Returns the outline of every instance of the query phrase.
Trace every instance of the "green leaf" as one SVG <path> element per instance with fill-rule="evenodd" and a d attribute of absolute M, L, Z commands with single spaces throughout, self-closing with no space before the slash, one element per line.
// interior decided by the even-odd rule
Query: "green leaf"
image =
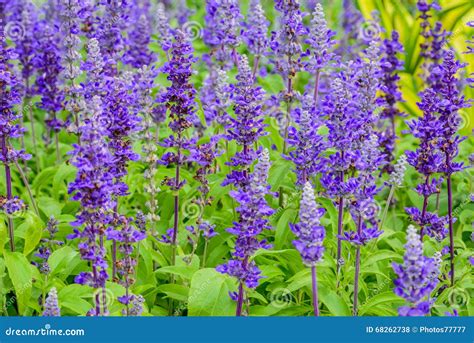
<path fill-rule="evenodd" d="M 177 275 L 186 279 L 191 279 L 196 271 L 196 270 L 197 269 L 192 266 L 166 266 L 168 267 L 163 267 L 157 270 L 157 273 L 161 273 Z"/>
<path fill-rule="evenodd" d="M 30 254 L 37 246 L 41 240 L 43 228 L 44 224 L 40 218 L 33 213 L 29 213 L 25 221 L 25 224 L 27 227 L 24 239 L 25 241 L 23 252 L 24 256 Z"/>
<path fill-rule="evenodd" d="M 371 314 L 373 309 L 382 304 L 389 304 L 393 305 L 394 304 L 403 303 L 403 299 L 397 296 L 391 291 L 387 292 L 381 293 L 368 298 L 359 308 L 358 313 L 360 315 Z"/>
<path fill-rule="evenodd" d="M 294 209 L 289 208 L 285 209 L 280 218 L 276 227 L 275 234 L 275 249 L 282 249 L 287 241 L 288 243 L 288 237 L 290 234 L 289 222 L 293 222 L 298 212 Z"/>
<path fill-rule="evenodd" d="M 218 272 L 212 268 L 206 268 L 195 273 L 191 281 L 191 287 L 188 300 L 188 310 L 190 316 L 231 316 L 235 315 L 235 302 L 231 300 L 228 293 L 236 288 L 234 282 L 227 276 Z"/>
<path fill-rule="evenodd" d="M 18 252 L 4 252 L 5 264 L 8 270 L 10 279 L 11 279 L 14 287 L 18 305 L 19 313 L 21 315 L 25 312 L 29 299 L 31 295 L 32 285 L 32 267 L 24 255 Z"/>
<path fill-rule="evenodd" d="M 158 291 L 164 293 L 168 297 L 179 301 L 186 302 L 188 299 L 189 292 L 189 288 L 182 285 L 174 284 L 164 284 L 157 287 Z"/>
<path fill-rule="evenodd" d="M 331 314 L 337 316 L 350 316 L 351 312 L 347 304 L 336 292 L 332 290 L 328 290 L 323 287 L 319 287 L 319 301 L 325 305 L 328 309 Z"/>
<path fill-rule="evenodd" d="M 62 288 L 58 293 L 58 302 L 61 308 L 66 308 L 70 310 L 76 314 L 84 314 L 88 312 L 92 307 L 91 303 L 83 299 L 91 296 L 91 288 L 89 287 L 77 284 L 72 284 Z"/>
<path fill-rule="evenodd" d="M 78 255 L 80 254 L 72 248 L 68 246 L 65 246 L 57 250 L 52 253 L 48 260 L 52 275 L 56 275 L 61 274 L 64 278 L 70 275 L 74 269 L 80 262 Z"/>
<path fill-rule="evenodd" d="M 366 266 L 370 266 L 378 262 L 389 259 L 392 260 L 397 260 L 401 258 L 402 257 L 398 254 L 392 251 L 388 250 L 379 250 L 365 259 L 362 263 L 362 268 L 363 270 Z"/>
<path fill-rule="evenodd" d="M 4 221 L 2 220 L 0 220 L 0 255 L 3 255 L 5 247 L 5 245 L 8 241 L 9 240 L 8 235 L 8 231 L 7 226 L 6 226 Z"/>

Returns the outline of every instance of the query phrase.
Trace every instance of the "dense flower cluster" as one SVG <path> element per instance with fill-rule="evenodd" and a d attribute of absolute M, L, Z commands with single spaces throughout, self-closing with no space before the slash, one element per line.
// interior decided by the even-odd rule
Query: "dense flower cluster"
<path fill-rule="evenodd" d="M 41 97 L 41 102 L 38 106 L 44 110 L 50 115 L 46 122 L 50 129 L 56 133 L 60 131 L 64 124 L 57 116 L 58 112 L 62 109 L 63 103 L 65 96 L 63 90 L 60 89 L 60 75 L 64 69 L 61 63 L 60 49 L 56 29 L 48 23 L 44 22 L 39 22 L 36 29 L 35 46 L 35 55 L 33 61 L 38 76 L 36 79 L 35 90 Z"/>
<path fill-rule="evenodd" d="M 231 86 L 231 100 L 234 106 L 235 117 L 231 117 L 227 126 L 227 138 L 230 140 L 235 140 L 241 148 L 231 159 L 228 164 L 237 168 L 228 175 L 226 180 L 223 185 L 232 183 L 237 186 L 241 187 L 247 184 L 249 180 L 246 176 L 248 168 L 257 157 L 257 152 L 253 147 L 258 138 L 265 135 L 262 113 L 262 103 L 264 92 L 262 88 L 254 85 L 252 74 L 247 58 L 244 54 L 240 59 L 239 66 L 239 73 L 237 76 L 237 84 Z"/>
<path fill-rule="evenodd" d="M 303 189 L 303 193 L 300 206 L 300 220 L 298 224 L 290 224 L 290 228 L 298 239 L 293 241 L 293 244 L 299 252 L 302 257 L 304 264 L 308 266 L 313 266 L 322 259 L 323 253 L 324 252 L 323 241 L 325 237 L 325 230 L 323 226 L 321 226 L 320 219 L 326 211 L 322 208 L 318 208 L 315 200 L 314 191 L 310 183 L 306 182 Z"/>
<path fill-rule="evenodd" d="M 407 231 L 407 242 L 405 246 L 406 251 L 403 264 L 393 264 L 394 270 L 398 277 L 394 282 L 395 286 L 394 290 L 397 295 L 404 298 L 411 305 L 399 307 L 399 315 L 404 316 L 424 316 L 430 313 L 432 302 L 430 295 L 438 283 L 440 257 L 430 258 L 424 256 L 422 242 L 418 233 L 415 227 L 410 225 Z"/>
<path fill-rule="evenodd" d="M 75 228 L 73 234 L 68 237 L 71 239 L 78 238 L 83 241 L 79 244 L 79 250 L 83 259 L 91 263 L 92 272 L 82 272 L 76 278 L 76 283 L 88 285 L 97 289 L 104 288 L 106 280 L 108 279 L 106 253 L 104 242 L 106 227 L 110 220 L 110 210 L 115 206 L 113 195 L 117 192 L 113 174 L 110 167 L 114 164 L 114 158 L 107 146 L 106 137 L 107 133 L 104 124 L 103 105 L 99 97 L 95 95 L 89 107 L 91 112 L 80 128 L 81 136 L 81 144 L 74 146 L 72 163 L 78 170 L 77 177 L 69 186 L 69 192 L 74 200 L 80 201 L 82 209 L 77 218 L 72 224 Z M 89 314 L 100 315 L 107 315 L 107 309 L 97 293 L 96 306 Z M 83 230 L 78 229 L 83 226 Z"/>
<path fill-rule="evenodd" d="M 280 12 L 280 30 L 272 32 L 272 36 L 270 46 L 275 56 L 274 63 L 277 71 L 283 75 L 285 79 L 292 80 L 295 76 L 297 71 L 301 70 L 302 66 L 301 60 L 302 46 L 302 38 L 307 32 L 307 28 L 303 25 L 302 14 L 298 0 L 279 0 L 275 2 L 275 9 Z"/>
<path fill-rule="evenodd" d="M 470 311 L 461 307 L 445 309 L 453 288 L 437 287 L 439 280 L 450 279 L 452 287 L 468 276 L 473 260 L 469 244 L 455 244 L 454 237 L 464 239 L 467 202 L 465 175 L 472 172 L 465 164 L 472 139 L 463 137 L 465 109 L 472 103 L 462 95 L 466 85 L 462 64 L 452 48 L 463 44 L 437 20 L 437 1 L 417 0 L 416 20 L 405 21 L 422 37 L 411 36 L 392 17 L 392 11 L 373 12 L 365 19 L 355 1 L 279 0 L 207 0 L 201 4 L 184 0 L 50 0 L 44 1 L 0 0 L 0 159 L 5 170 L 0 205 L 11 250 L 0 258 L 6 273 L 0 315 L 78 315 L 107 316 L 227 314 L 234 306 L 216 287 L 228 290 L 238 315 L 283 314 L 319 315 L 318 282 L 325 316 L 347 308 L 330 304 L 332 294 L 349 300 L 353 314 L 393 313 L 395 305 L 357 306 L 380 276 L 391 277 L 387 258 L 398 252 L 400 228 L 410 221 L 403 264 L 395 264 L 395 294 L 407 301 L 398 311 L 401 316 L 430 314 L 435 295 L 439 304 L 431 314 L 462 315 Z M 303 287 L 310 282 L 312 287 L 288 298 L 292 306 L 275 306 L 279 289 Z M 31 276 L 24 293 L 14 276 L 16 267 L 27 269 L 21 279 Z M 209 291 L 219 306 L 202 308 Z M 460 11 L 442 12 L 439 19 L 453 18 Z M 421 45 L 404 53 L 402 43 Z M 435 257 L 423 256 L 423 241 Z M 337 35 L 330 27 L 333 23 L 344 30 Z M 401 118 L 410 115 L 405 133 Z M 337 22 L 333 9 L 344 11 Z M 35 161 L 28 160 L 28 150 L 34 151 Z M 467 53 L 473 53 L 472 41 L 467 42 Z M 405 194 L 405 182 L 415 189 Z M 56 148 L 56 164 L 49 155 Z M 414 108 L 417 89 L 420 100 Z M 394 209 L 405 208 L 405 216 Z"/>
<path fill-rule="evenodd" d="M 215 50 L 217 60 L 224 63 L 233 58 L 236 64 L 236 53 L 235 49 L 240 40 L 240 21 L 242 18 L 238 1 L 236 0 L 206 0 L 206 17 L 205 15 L 206 26 L 203 33 L 203 39 L 205 43 Z"/>
<path fill-rule="evenodd" d="M 381 115 L 381 119 L 385 119 L 389 122 L 381 124 L 387 127 L 381 132 L 380 143 L 384 148 L 385 157 L 387 164 L 383 169 L 391 173 L 394 167 L 390 164 L 394 157 L 395 142 L 396 140 L 396 118 L 405 115 L 397 108 L 397 104 L 402 101 L 402 95 L 398 85 L 400 78 L 398 73 L 403 67 L 403 61 L 400 60 L 397 55 L 403 52 L 403 47 L 399 41 L 399 35 L 397 31 L 393 31 L 390 39 L 385 39 L 383 43 L 383 52 L 384 56 L 381 60 L 381 67 L 383 74 L 381 89 L 383 93 L 377 100 L 377 103 L 383 107 Z"/>
<path fill-rule="evenodd" d="M 231 196 L 236 200 L 239 205 L 236 210 L 239 214 L 239 220 L 235 222 L 233 227 L 226 230 L 236 236 L 235 248 L 232 254 L 233 258 L 226 263 L 217 267 L 219 272 L 228 274 L 237 278 L 240 284 L 239 291 L 239 295 L 235 298 L 238 302 L 238 316 L 242 306 L 243 296 L 243 283 L 249 288 L 257 288 L 261 276 L 261 272 L 254 261 L 249 260 L 258 249 L 267 249 L 271 247 L 266 240 L 258 238 L 264 229 L 272 229 L 268 222 L 268 218 L 274 211 L 268 205 L 265 196 L 270 193 L 270 187 L 267 182 L 268 174 L 270 167 L 269 150 L 263 150 L 258 159 L 258 162 L 250 178 L 250 182 L 247 187 L 243 187 L 231 192 Z"/>
<path fill-rule="evenodd" d="M 266 53 L 269 46 L 268 34 L 269 24 L 268 20 L 266 18 L 265 13 L 259 0 L 252 0 L 249 8 L 247 20 L 244 27 L 243 36 L 250 52 L 257 57 L 261 57 Z"/>
<path fill-rule="evenodd" d="M 297 176 L 297 184 L 302 186 L 309 180 L 322 170 L 324 166 L 320 159 L 322 159 L 321 154 L 324 148 L 323 137 L 317 133 L 318 125 L 315 120 L 307 111 L 303 111 L 300 115 L 296 122 L 299 126 L 299 130 L 293 126 L 289 128 L 288 139 L 290 150 L 288 158 L 295 164 Z"/>
<path fill-rule="evenodd" d="M 53 287 L 49 292 L 47 297 L 45 301 L 45 307 L 43 312 L 43 316 L 49 317 L 53 316 L 54 317 L 59 317 L 60 315 L 60 310 L 58 302 L 58 296 L 57 291 L 55 287 Z"/>

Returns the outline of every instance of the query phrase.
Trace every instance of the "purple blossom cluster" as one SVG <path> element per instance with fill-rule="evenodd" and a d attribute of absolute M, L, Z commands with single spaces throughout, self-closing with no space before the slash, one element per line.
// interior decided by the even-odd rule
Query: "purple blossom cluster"
<path fill-rule="evenodd" d="M 290 224 L 291 229 L 298 239 L 293 241 L 293 244 L 302 257 L 304 264 L 311 267 L 322 260 L 324 250 L 323 241 L 325 237 L 325 230 L 320 222 L 320 218 L 324 215 L 325 211 L 323 208 L 318 208 L 315 200 L 314 191 L 310 183 L 306 182 L 304 186 L 300 207 L 300 221 L 296 224 Z"/>
<path fill-rule="evenodd" d="M 236 210 L 239 215 L 238 221 L 234 222 L 234 226 L 226 230 L 236 236 L 235 248 L 232 254 L 233 258 L 226 263 L 217 267 L 217 271 L 224 273 L 237 278 L 239 282 L 239 293 L 231 295 L 237 302 L 237 315 L 241 315 L 243 299 L 243 286 L 250 288 L 256 288 L 261 278 L 261 271 L 251 258 L 258 249 L 267 249 L 271 247 L 267 240 L 259 238 L 264 229 L 271 229 L 267 218 L 274 213 L 273 209 L 268 206 L 265 196 L 271 194 L 270 187 L 267 182 L 268 174 L 270 167 L 270 159 L 268 150 L 263 150 L 258 158 L 258 161 L 253 172 L 249 178 L 249 183 L 244 187 L 240 187 L 236 190 L 229 193 L 239 205 Z"/>
<path fill-rule="evenodd" d="M 438 283 L 439 270 L 440 266 L 440 255 L 433 258 L 429 258 L 423 255 L 423 245 L 419 235 L 415 227 L 410 225 L 407 230 L 407 242 L 405 246 L 404 264 L 393 264 L 393 268 L 398 277 L 394 280 L 395 288 L 394 290 L 397 295 L 404 298 L 410 305 L 400 307 L 398 311 L 400 316 L 425 316 L 429 314 L 433 301 L 430 296 Z"/>
<path fill-rule="evenodd" d="M 391 203 L 399 201 L 407 164 L 414 168 L 420 180 L 411 179 L 423 205 L 404 208 L 410 220 L 403 264 L 393 264 L 395 293 L 407 301 L 397 312 L 402 316 L 430 315 L 438 282 L 448 277 L 454 286 L 455 225 L 454 175 L 467 168 L 462 161 L 461 112 L 472 104 L 463 95 L 462 70 L 465 66 L 448 46 L 450 34 L 435 17 L 440 8 L 436 1 L 417 0 L 418 17 L 421 27 L 421 63 L 407 63 L 407 72 L 422 70 L 423 86 L 418 104 L 421 115 L 402 124 L 402 80 L 404 35 L 382 29 L 376 12 L 367 22 L 351 0 L 342 0 L 342 34 L 336 35 L 320 1 L 276 0 L 272 10 L 265 1 L 250 0 L 245 17 L 239 0 L 205 0 L 204 29 L 193 36 L 194 15 L 203 13 L 185 1 L 73 0 L 49 0 L 37 6 L 25 0 L 0 1 L 0 158 L 5 170 L 5 196 L 0 195 L 0 209 L 4 212 L 12 252 L 18 244 L 28 254 L 40 288 L 31 293 L 39 300 L 33 311 L 48 316 L 70 315 L 71 307 L 60 307 L 63 297 L 62 286 L 73 279 L 57 281 L 57 265 L 50 260 L 76 246 L 81 260 L 70 273 L 79 288 L 92 294 L 92 305 L 82 314 L 135 316 L 167 310 L 171 314 L 182 314 L 186 302 L 193 302 L 196 279 L 177 272 L 206 268 L 205 273 L 220 273 L 237 280 L 237 287 L 228 293 L 236 303 L 236 316 L 248 315 L 257 288 L 272 291 L 274 279 L 282 276 L 262 267 L 261 261 L 274 259 L 277 254 L 259 253 L 275 244 L 285 257 L 298 253 L 296 268 L 309 267 L 314 315 L 319 316 L 318 281 L 329 282 L 316 271 L 323 260 L 338 292 L 353 297 L 352 313 L 357 316 L 365 292 L 358 292 L 372 282 L 364 268 L 384 232 L 392 233 L 407 216 L 397 216 L 396 221 L 385 221 Z M 50 160 L 37 152 L 40 148 L 50 151 L 55 140 L 56 164 L 52 187 L 43 187 L 42 169 Z M 398 135 L 409 133 L 417 144 L 414 151 L 399 152 Z M 55 203 L 71 200 L 59 210 L 47 202 L 37 207 L 34 195 L 49 192 Z M 50 218 L 30 251 L 30 227 Z M 450 273 L 444 276 L 441 256 L 449 253 Z M 307 294 L 302 291 L 297 305 L 307 313 Z M 431 259 L 423 255 L 424 239 L 436 253 Z M 384 214 L 380 215 L 379 200 L 387 192 Z M 34 149 L 36 161 L 29 161 L 25 150 Z M 14 304 L 5 310 L 21 314 L 20 305 Z M 375 24 L 377 33 L 372 36 L 365 26 Z M 270 151 L 278 157 L 271 171 Z M 294 199 L 302 191 L 298 214 Z M 72 235 L 63 232 L 66 225 L 72 226 Z M 25 120 L 32 131 L 24 135 Z M 266 16 L 271 12 L 276 14 L 274 22 Z M 26 203 L 16 193 L 30 197 Z M 285 240 L 287 234 L 295 236 L 292 242 Z M 446 211 L 444 198 L 439 197 L 447 190 Z M 260 310 L 274 311 L 273 304 Z M 326 302 L 321 311 L 331 312 Z M 445 315 L 458 315 L 455 308 Z M 66 224 L 71 213 L 76 219 Z M 279 229 L 272 236 L 273 223 Z M 436 208 L 430 203 L 437 196 Z M 62 189 L 68 181 L 67 195 Z M 20 177 L 11 174 L 14 167 Z"/>

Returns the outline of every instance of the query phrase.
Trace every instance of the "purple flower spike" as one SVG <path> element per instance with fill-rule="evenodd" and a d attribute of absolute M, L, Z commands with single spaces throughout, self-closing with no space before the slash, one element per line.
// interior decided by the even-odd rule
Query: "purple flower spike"
<path fill-rule="evenodd" d="M 235 248 L 232 254 L 233 258 L 226 263 L 217 267 L 217 271 L 237 278 L 239 282 L 239 293 L 237 299 L 237 316 L 242 315 L 242 308 L 244 297 L 244 285 L 249 288 L 257 288 L 261 274 L 259 269 L 251 258 L 258 249 L 267 249 L 271 247 L 266 241 L 259 238 L 264 229 L 271 229 L 267 218 L 274 213 L 273 209 L 269 207 L 265 199 L 266 195 L 270 194 L 270 187 L 267 182 L 268 174 L 270 167 L 269 151 L 265 149 L 261 154 L 253 172 L 247 185 L 231 192 L 231 195 L 239 205 L 236 210 L 239 215 L 239 220 L 235 222 L 233 227 L 226 230 L 236 236 Z"/>
<path fill-rule="evenodd" d="M 423 245 L 420 236 L 414 226 L 410 225 L 407 231 L 407 242 L 405 246 L 406 251 L 403 264 L 393 264 L 393 268 L 398 277 L 394 282 L 395 288 L 394 290 L 395 294 L 405 299 L 411 305 L 399 307 L 399 316 L 424 316 L 430 313 L 432 302 L 430 295 L 438 283 L 438 278 L 441 259 L 440 253 L 433 258 L 428 258 L 423 255 Z"/>
<path fill-rule="evenodd" d="M 43 316 L 48 317 L 52 316 L 55 317 L 59 317 L 61 316 L 58 301 L 58 296 L 56 288 L 53 287 L 49 292 L 47 297 L 45 301 L 44 307 Z"/>
<path fill-rule="evenodd" d="M 298 224 L 290 224 L 290 228 L 298 239 L 293 242 L 294 247 L 298 250 L 302 257 L 304 264 L 310 267 L 321 261 L 324 250 L 323 243 L 325 236 L 325 229 L 320 223 L 320 219 L 326 211 L 322 208 L 318 208 L 317 204 L 315 200 L 314 191 L 310 183 L 306 182 L 303 189 L 303 193 L 300 205 L 300 213 L 299 211 L 300 220 Z"/>

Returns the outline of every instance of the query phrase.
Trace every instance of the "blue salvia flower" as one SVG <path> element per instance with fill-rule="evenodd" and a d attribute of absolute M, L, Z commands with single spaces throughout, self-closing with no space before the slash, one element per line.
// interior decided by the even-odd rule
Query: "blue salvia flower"
<path fill-rule="evenodd" d="M 128 23 L 128 18 L 127 14 L 130 9 L 130 3 L 126 0 L 100 0 L 98 4 L 102 5 L 104 12 L 102 16 L 98 20 L 98 24 L 94 36 L 99 40 L 100 46 L 105 63 L 104 69 L 106 76 L 115 76 L 118 72 L 117 64 L 124 51 L 126 42 L 122 32 Z"/>
<path fill-rule="evenodd" d="M 186 161 L 186 157 L 184 151 L 188 150 L 195 143 L 185 137 L 186 130 L 192 127 L 196 117 L 195 110 L 196 109 L 195 98 L 196 91 L 190 81 L 193 71 L 192 65 L 197 60 L 193 55 L 193 47 L 187 39 L 183 31 L 177 30 L 175 35 L 175 39 L 170 50 L 170 59 L 161 70 L 168 75 L 167 79 L 172 83 L 159 98 L 159 102 L 166 105 L 166 107 L 169 111 L 170 120 L 169 127 L 173 131 L 173 135 L 165 139 L 161 144 L 164 148 L 171 148 L 174 150 L 164 153 L 159 163 L 166 165 L 175 165 L 175 177 L 171 178 L 167 178 L 164 182 L 175 192 L 174 213 L 174 225 L 172 231 L 171 243 L 173 244 L 172 259 L 174 263 L 176 251 L 174 247 L 176 244 L 179 222 L 179 191 L 183 186 L 185 182 L 181 178 L 180 169 Z"/>
<path fill-rule="evenodd" d="M 163 50 L 163 51 L 167 52 L 171 48 L 172 42 L 172 37 L 171 30 L 168 19 L 166 13 L 165 7 L 162 2 L 158 2 L 157 9 L 156 15 L 157 13 L 156 23 L 157 39 Z"/>
<path fill-rule="evenodd" d="M 39 22 L 35 31 L 37 35 L 34 49 L 35 51 L 34 64 L 38 74 L 35 87 L 36 91 L 41 96 L 41 100 L 39 107 L 47 112 L 49 117 L 46 121 L 47 126 L 57 134 L 65 124 L 57 118 L 57 113 L 63 109 L 64 93 L 60 88 L 60 76 L 64 69 L 61 63 L 61 59 L 57 33 L 55 28 L 46 22 Z"/>
<path fill-rule="evenodd" d="M 144 66 L 149 66 L 156 61 L 156 56 L 150 51 L 148 47 L 151 41 L 150 35 L 151 25 L 146 15 L 140 11 L 138 12 L 136 18 L 132 18 L 132 22 L 129 28 L 127 43 L 127 49 L 123 58 L 123 62 L 132 66 L 135 68 L 140 68 Z"/>
<path fill-rule="evenodd" d="M 62 10 L 61 16 L 64 39 L 63 45 L 65 50 L 62 75 L 66 82 L 64 92 L 68 99 L 65 106 L 66 110 L 71 113 L 74 119 L 74 126 L 71 128 L 73 132 L 77 131 L 81 114 L 84 109 L 85 105 L 80 96 L 80 89 L 77 78 L 80 76 L 81 72 L 80 66 L 81 56 L 79 52 L 81 48 L 81 42 L 79 34 L 79 13 L 82 9 L 79 2 L 71 0 L 61 0 Z"/>
<path fill-rule="evenodd" d="M 34 90 L 31 83 L 31 79 L 35 71 L 35 67 L 33 62 L 34 55 L 35 27 L 38 21 L 38 12 L 34 4 L 24 1 L 15 1 L 10 6 L 11 14 L 7 20 L 12 23 L 12 28 L 18 28 L 17 35 L 13 41 L 14 43 L 14 50 L 21 67 L 21 73 L 23 81 L 25 96 L 30 98 L 34 95 Z"/>
<path fill-rule="evenodd" d="M 99 41 L 95 38 L 91 38 L 87 44 L 87 59 L 81 66 L 82 70 L 87 71 L 87 78 L 83 90 L 84 98 L 91 99 L 95 96 L 102 96 L 105 84 L 105 79 L 103 75 L 105 64 L 101 53 Z"/>
<path fill-rule="evenodd" d="M 309 30 L 308 37 L 305 42 L 309 47 L 303 55 L 304 57 L 308 56 L 308 60 L 305 64 L 305 70 L 306 70 L 314 75 L 315 74 L 322 69 L 325 68 L 334 56 L 333 52 L 331 50 L 335 42 L 333 38 L 336 33 L 328 28 L 327 22 L 325 16 L 322 5 L 318 3 L 315 8 L 312 17 Z"/>
<path fill-rule="evenodd" d="M 237 296 L 231 295 L 237 302 L 237 316 L 242 315 L 242 307 L 244 296 L 244 285 L 249 288 L 256 288 L 261 278 L 261 272 L 254 261 L 249 260 L 257 250 L 262 248 L 267 249 L 271 247 L 266 240 L 261 240 L 259 237 L 263 230 L 271 228 L 267 218 L 275 212 L 268 206 L 265 196 L 270 193 L 270 187 L 267 182 L 268 174 L 270 167 L 270 163 L 268 150 L 264 150 L 259 157 L 258 162 L 253 172 L 250 177 L 250 181 L 248 185 L 231 192 L 231 195 L 239 205 L 236 210 L 239 215 L 239 220 L 235 222 L 233 227 L 226 230 L 236 236 L 235 248 L 232 254 L 233 258 L 226 263 L 217 267 L 217 271 L 224 273 L 237 278 L 239 282 L 239 291 Z"/>
<path fill-rule="evenodd" d="M 5 39 L 3 22 L 0 18 L 0 120 L 0 161 L 4 164 L 5 170 L 6 200 L 1 208 L 9 215 L 8 226 L 11 252 L 15 250 L 13 221 L 11 217 L 12 214 L 25 208 L 23 203 L 18 197 L 14 197 L 12 191 L 11 164 L 16 164 L 20 161 L 28 160 L 30 156 L 26 154 L 24 150 L 17 150 L 12 145 L 12 140 L 22 137 L 24 130 L 17 122 L 21 117 L 14 112 L 14 106 L 20 103 L 20 92 L 21 86 L 12 70 L 9 60 L 12 56 L 12 51 L 7 48 Z M 0 10 L 3 10 L 4 3 L 0 3 Z"/>
<path fill-rule="evenodd" d="M 404 264 L 399 264 L 393 263 L 393 268 L 398 277 L 394 282 L 395 287 L 394 291 L 396 295 L 404 298 L 410 305 L 400 307 L 398 311 L 400 316 L 424 316 L 430 313 L 430 309 L 433 302 L 430 298 L 430 295 L 437 285 L 439 272 L 440 256 L 433 258 L 429 258 L 423 255 L 423 247 L 421 239 L 415 227 L 410 225 L 407 230 L 407 242 L 405 246 Z"/>
<path fill-rule="evenodd" d="M 268 34 L 269 26 L 269 22 L 266 18 L 265 13 L 259 0 L 252 0 L 249 9 L 246 23 L 245 21 L 242 35 L 249 50 L 255 57 L 254 62 L 253 74 L 255 75 L 258 68 L 260 58 L 267 53 L 269 46 L 269 39 Z"/>
<path fill-rule="evenodd" d="M 143 227 L 141 228 L 135 228 L 133 225 L 133 219 L 122 216 L 115 213 L 114 215 L 113 226 L 109 227 L 106 232 L 107 239 L 112 240 L 117 243 L 121 257 L 115 261 L 116 265 L 115 267 L 119 278 L 116 281 L 125 288 L 125 295 L 119 297 L 118 301 L 126 307 L 122 312 L 125 316 L 135 316 L 142 312 L 141 307 L 136 301 L 138 297 L 130 292 L 130 287 L 134 284 L 135 270 L 137 263 L 134 251 L 135 251 L 134 245 L 146 238 L 146 234 Z"/>
<path fill-rule="evenodd" d="M 280 12 L 280 27 L 278 31 L 272 32 L 270 47 L 273 51 L 274 57 L 273 63 L 275 64 L 276 69 L 285 79 L 290 80 L 294 78 L 297 72 L 302 69 L 301 57 L 302 49 L 302 37 L 307 34 L 307 30 L 303 24 L 302 18 L 302 14 L 298 0 L 278 0 L 275 5 L 276 10 Z"/>
<path fill-rule="evenodd" d="M 297 178 L 297 184 L 303 186 L 307 181 L 312 179 L 317 173 L 321 171 L 324 166 L 322 160 L 322 155 L 325 145 L 323 142 L 323 137 L 317 133 L 319 126 L 314 118 L 307 111 L 303 111 L 297 120 L 298 128 L 292 126 L 289 129 L 288 137 L 289 153 L 287 158 L 293 162 L 296 168 Z"/>
<path fill-rule="evenodd" d="M 396 121 L 397 117 L 403 117 L 404 113 L 397 108 L 397 104 L 403 101 L 399 85 L 400 78 L 398 73 L 403 67 L 403 62 L 397 57 L 403 50 L 403 46 L 399 41 L 399 35 L 397 31 L 393 31 L 390 39 L 384 39 L 382 48 L 383 54 L 381 61 L 382 76 L 381 89 L 382 93 L 377 100 L 377 104 L 383 107 L 380 118 L 389 122 L 387 123 L 382 122 L 384 129 L 380 135 L 380 144 L 384 149 L 385 159 L 387 164 L 384 166 L 384 170 L 390 173 L 394 170 L 391 163 L 394 159 L 394 154 L 396 137 Z"/>
<path fill-rule="evenodd" d="M 464 97 L 458 89 L 458 80 L 456 76 L 459 70 L 467 65 L 458 61 L 453 50 L 446 50 L 443 61 L 434 71 L 439 75 L 438 82 L 432 85 L 432 89 L 437 93 L 434 111 L 438 112 L 441 129 L 439 134 L 440 139 L 437 143 L 439 149 L 444 156 L 443 161 L 438 171 L 445 175 L 447 182 L 448 204 L 447 208 L 450 243 L 450 262 L 451 266 L 450 273 L 452 286 L 454 283 L 454 230 L 453 226 L 454 220 L 453 215 L 452 174 L 460 171 L 464 169 L 463 163 L 455 161 L 459 151 L 459 144 L 466 138 L 458 135 L 459 125 L 461 120 L 459 110 L 470 107 L 471 103 L 466 101 Z"/>
<path fill-rule="evenodd" d="M 89 262 L 92 268 L 92 272 L 82 272 L 75 278 L 75 282 L 80 284 L 89 285 L 97 290 L 105 288 L 105 283 L 108 278 L 106 255 L 104 244 L 104 239 L 106 227 L 110 221 L 110 212 L 115 206 L 113 194 L 117 194 L 115 175 L 110 171 L 114 163 L 114 158 L 108 147 L 106 139 L 107 134 L 103 112 L 103 105 L 99 96 L 94 96 L 90 101 L 89 108 L 91 112 L 80 128 L 81 140 L 80 145 L 75 144 L 72 153 L 72 163 L 78 170 L 76 178 L 69 186 L 69 193 L 73 194 L 72 199 L 81 202 L 81 210 L 76 216 L 76 221 L 70 224 L 74 227 L 74 233 L 67 238 L 72 239 L 78 238 L 83 241 L 79 244 L 79 250 L 82 259 Z M 95 307 L 90 311 L 89 315 L 107 315 L 108 311 L 100 293 L 96 291 Z M 82 232 L 79 227 L 83 227 Z"/>
<path fill-rule="evenodd" d="M 219 62 L 225 63 L 233 58 L 235 64 L 238 63 L 235 49 L 240 42 L 240 21 L 242 18 L 238 1 L 234 0 L 206 0 L 206 14 L 205 19 L 206 25 L 203 34 L 203 39 L 206 44 L 215 50 L 216 57 Z"/>
<path fill-rule="evenodd" d="M 54 287 L 50 289 L 50 290 L 44 304 L 44 310 L 42 316 L 49 317 L 59 317 L 61 316 L 60 311 L 58 300 L 58 296 L 57 291 L 55 287 Z"/>
<path fill-rule="evenodd" d="M 322 258 L 324 250 L 323 241 L 325 237 L 325 230 L 323 226 L 321 226 L 320 219 L 325 213 L 324 209 L 318 207 L 315 198 L 314 191 L 310 183 L 306 182 L 303 188 L 303 193 L 300 205 L 299 218 L 299 223 L 289 225 L 292 231 L 298 239 L 293 241 L 293 244 L 300 254 L 305 265 L 310 266 L 315 266 Z"/>
<path fill-rule="evenodd" d="M 200 96 L 206 121 L 209 125 L 215 122 L 220 125 L 227 126 L 229 119 L 227 110 L 230 105 L 230 87 L 227 72 L 222 69 L 216 69 L 212 62 L 209 66 L 209 74 L 205 80 L 201 89 Z"/>
<path fill-rule="evenodd" d="M 265 125 L 263 121 L 262 104 L 264 93 L 263 89 L 254 85 L 252 74 L 249 66 L 247 57 L 244 55 L 240 57 L 239 68 L 239 72 L 237 76 L 237 84 L 232 86 L 231 91 L 231 100 L 234 104 L 235 117 L 229 118 L 229 122 L 227 126 L 227 139 L 236 141 L 241 148 L 231 159 L 227 164 L 238 168 L 228 175 L 223 185 L 232 184 L 242 186 L 248 183 L 247 172 L 250 166 L 257 157 L 257 153 L 254 149 L 254 145 L 261 136 L 265 135 L 264 129 Z"/>
<path fill-rule="evenodd" d="M 336 48 L 336 53 L 341 56 L 345 61 L 351 60 L 357 57 L 361 43 L 359 39 L 360 31 L 364 21 L 364 18 L 360 11 L 355 7 L 353 0 L 343 0 L 343 6 L 341 22 L 342 30 L 344 34 L 337 49 Z"/>

